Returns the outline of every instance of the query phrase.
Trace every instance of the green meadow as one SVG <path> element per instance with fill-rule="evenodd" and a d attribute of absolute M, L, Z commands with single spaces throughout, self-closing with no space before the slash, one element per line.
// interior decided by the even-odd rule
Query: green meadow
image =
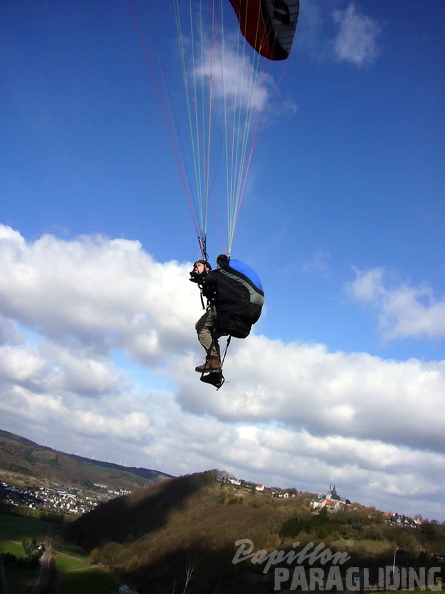
<path fill-rule="evenodd" d="M 119 585 L 115 579 L 104 571 L 97 567 L 91 566 L 83 569 L 68 570 L 64 571 L 59 574 L 59 594 L 79 594 L 80 591 L 84 594 L 110 594 L 110 592 L 117 592 Z"/>
<path fill-rule="evenodd" d="M 108 594 L 112 592 L 117 592 L 119 584 L 115 579 L 99 567 L 91 565 L 87 557 L 81 548 L 63 540 L 54 532 L 53 544 L 55 552 L 55 560 L 58 573 L 58 594 Z M 10 553 L 20 559 L 25 555 L 21 542 L 26 538 L 43 542 L 46 534 L 57 529 L 57 524 L 30 517 L 0 513 L 0 547 L 4 554 Z M 5 572 L 8 589 L 8 594 L 23 594 L 31 587 L 35 579 L 35 571 L 9 564 L 5 564 Z"/>
<path fill-rule="evenodd" d="M 77 594 L 80 592 L 86 593 L 108 594 L 111 592 L 117 592 L 119 584 L 114 578 L 98 567 L 90 565 L 88 558 L 81 548 L 63 541 L 59 541 L 56 545 L 56 567 L 58 571 L 59 590 L 59 594 Z"/>
<path fill-rule="evenodd" d="M 0 545 L 3 548 L 5 542 L 16 542 L 21 543 L 25 537 L 31 540 L 35 539 L 43 541 L 46 534 L 55 528 L 56 524 L 52 522 L 45 521 L 32 517 L 0 513 Z"/>

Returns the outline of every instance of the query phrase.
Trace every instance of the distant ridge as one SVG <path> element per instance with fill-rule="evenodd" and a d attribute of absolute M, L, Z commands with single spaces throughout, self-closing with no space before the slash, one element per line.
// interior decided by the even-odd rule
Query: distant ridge
<path fill-rule="evenodd" d="M 173 476 L 156 470 L 134 467 L 126 467 L 113 463 L 95 460 L 72 454 L 68 454 L 36 443 L 28 439 L 0 429 L 0 474 L 11 473 L 40 479 L 57 480 L 68 484 L 91 487 L 95 484 L 103 484 L 110 488 L 120 488 L 132 490 L 141 487 L 145 487 L 163 480 L 173 478 Z"/>
<path fill-rule="evenodd" d="M 174 476 L 155 470 L 151 470 L 141 467 L 132 467 L 124 466 L 109 462 L 102 461 L 98 461 L 84 457 L 76 455 L 68 455 L 71 457 L 100 467 L 112 469 L 116 469 L 122 471 L 131 473 L 141 477 L 151 479 L 159 477 L 159 476 L 167 478 L 174 478 Z"/>

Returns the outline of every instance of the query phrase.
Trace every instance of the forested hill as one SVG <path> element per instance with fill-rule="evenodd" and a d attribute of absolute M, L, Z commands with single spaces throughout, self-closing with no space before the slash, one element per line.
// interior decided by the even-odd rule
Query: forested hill
<path fill-rule="evenodd" d="M 367 567 L 376 572 L 376 568 L 391 566 L 396 548 L 398 561 L 405 566 L 436 566 L 441 563 L 436 556 L 445 555 L 445 527 L 436 523 L 427 523 L 420 529 L 398 527 L 386 523 L 383 513 L 354 503 L 338 513 L 329 514 L 325 509 L 317 515 L 310 512 L 310 504 L 313 494 L 303 492 L 289 499 L 273 497 L 269 494 L 218 480 L 220 475 L 216 470 L 171 479 L 108 502 L 76 520 L 69 528 L 68 537 L 88 551 L 92 561 L 104 565 L 124 583 L 129 583 L 139 592 L 154 592 L 158 594 L 187 591 L 186 579 L 192 577 L 187 590 L 200 594 L 218 593 L 243 594 L 250 591 L 258 594 L 274 591 L 274 567 L 264 573 L 265 562 L 260 562 L 260 553 L 256 555 L 257 563 L 252 562 L 253 551 L 297 552 L 307 546 L 322 546 L 328 554 L 338 552 L 349 558 L 340 571 L 353 567 Z M 237 563 L 232 562 L 240 545 L 242 540 L 252 554 Z M 290 581 L 281 588 L 288 592 Z M 295 567 L 295 562 L 290 568 L 290 575 Z M 289 568 L 285 562 L 282 567 Z"/>
<path fill-rule="evenodd" d="M 171 477 L 171 475 L 155 470 L 149 470 L 144 468 L 126 467 L 111 463 L 93 460 L 87 458 L 58 451 L 35 443 L 29 440 L 14 434 L 0 430 L 0 472 L 18 474 L 28 478 L 35 477 L 40 479 L 57 480 L 66 484 L 87 487 L 91 487 L 95 484 L 101 484 L 111 488 L 126 489 L 130 491 L 140 487 L 144 487 Z"/>

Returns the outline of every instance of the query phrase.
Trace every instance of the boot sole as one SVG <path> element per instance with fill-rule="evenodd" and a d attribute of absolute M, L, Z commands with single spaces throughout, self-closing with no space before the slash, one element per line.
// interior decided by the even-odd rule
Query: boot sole
<path fill-rule="evenodd" d="M 224 379 L 221 372 L 217 373 L 210 373 L 201 377 L 200 380 L 205 383 L 210 384 L 214 386 L 218 389 L 222 386 L 225 380 Z"/>

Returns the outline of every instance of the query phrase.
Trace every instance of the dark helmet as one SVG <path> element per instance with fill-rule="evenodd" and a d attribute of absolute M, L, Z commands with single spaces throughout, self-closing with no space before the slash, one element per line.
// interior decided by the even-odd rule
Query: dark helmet
<path fill-rule="evenodd" d="M 200 283 L 201 283 L 203 279 L 207 274 L 210 269 L 211 271 L 211 265 L 205 260 L 198 260 L 194 262 L 193 270 L 189 273 L 191 278 L 189 280 L 193 282 Z M 203 264 L 205 266 L 206 270 L 205 270 L 200 274 L 197 273 L 199 272 L 195 272 L 195 268 L 198 263 L 199 265 L 199 263 Z"/>
<path fill-rule="evenodd" d="M 201 259 L 202 260 L 197 260 L 194 264 L 194 266 L 199 263 L 201 263 L 210 270 L 212 270 L 212 268 L 209 262 Z"/>

